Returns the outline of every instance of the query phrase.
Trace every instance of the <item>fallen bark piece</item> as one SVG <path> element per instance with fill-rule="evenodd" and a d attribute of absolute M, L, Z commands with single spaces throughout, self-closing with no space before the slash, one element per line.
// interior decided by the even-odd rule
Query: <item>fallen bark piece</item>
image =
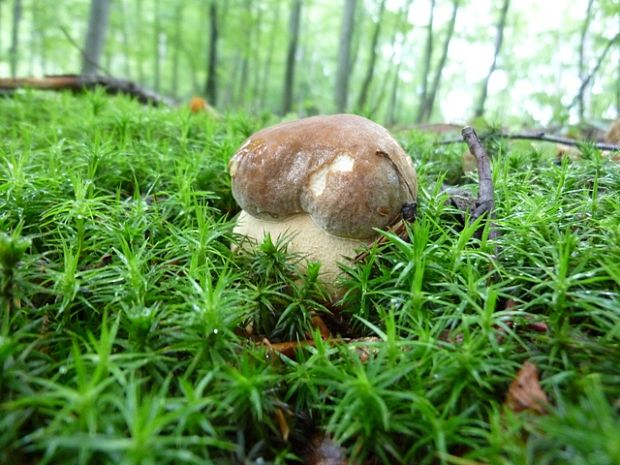
<path fill-rule="evenodd" d="M 519 412 L 527 410 L 533 411 L 539 414 L 544 414 L 548 403 L 548 399 L 541 387 L 539 381 L 538 369 L 533 363 L 526 361 L 522 366 L 510 386 L 504 404 L 509 408 L 515 412 Z"/>
<path fill-rule="evenodd" d="M 9 90 L 21 88 L 31 88 L 43 90 L 66 90 L 81 91 L 101 87 L 109 94 L 123 94 L 135 97 L 141 103 L 157 105 L 172 106 L 176 103 L 172 99 L 159 95 L 152 91 L 144 88 L 134 82 L 127 80 L 104 76 L 60 75 L 51 75 L 53 76 L 18 78 L 0 78 L 0 90 Z"/>

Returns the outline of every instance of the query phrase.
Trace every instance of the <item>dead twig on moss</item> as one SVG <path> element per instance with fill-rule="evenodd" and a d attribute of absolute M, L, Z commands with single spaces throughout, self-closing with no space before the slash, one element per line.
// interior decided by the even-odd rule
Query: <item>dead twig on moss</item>
<path fill-rule="evenodd" d="M 565 145 L 578 147 L 579 146 L 589 145 L 599 150 L 612 151 L 620 151 L 620 145 L 604 143 L 599 143 L 591 141 L 582 141 L 559 136 L 548 135 L 543 132 L 536 132 L 534 133 L 504 133 L 480 136 L 480 140 L 484 141 L 484 140 L 496 137 L 498 138 L 516 140 L 530 140 L 554 143 L 559 143 Z M 461 139 L 451 139 L 449 140 L 441 141 L 437 142 L 437 145 L 447 145 L 465 142 Z"/>
<path fill-rule="evenodd" d="M 488 219 L 494 218 L 494 192 L 490 162 L 490 159 L 479 139 L 474 129 L 470 127 L 465 127 L 462 131 L 462 136 L 467 144 L 470 151 L 476 158 L 479 177 L 479 185 L 478 196 L 471 212 L 472 217 L 474 220 L 486 213 Z M 491 239 L 497 238 L 498 234 L 494 224 L 491 223 L 489 237 Z"/>

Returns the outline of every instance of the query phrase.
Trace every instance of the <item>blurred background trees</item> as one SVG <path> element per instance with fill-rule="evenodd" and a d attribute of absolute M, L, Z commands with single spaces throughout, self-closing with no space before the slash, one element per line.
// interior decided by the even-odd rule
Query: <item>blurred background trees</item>
<path fill-rule="evenodd" d="M 363 113 L 383 123 L 407 125 L 440 121 L 463 122 L 480 115 L 491 121 L 539 124 L 610 120 L 620 115 L 620 3 L 616 0 L 556 0 L 550 3 L 533 0 L 492 2 L 477 0 L 115 0 L 0 0 L 0 77 L 72 73 L 96 73 L 129 79 L 163 94 L 184 100 L 193 95 L 203 95 L 221 111 L 244 109 L 248 111 L 306 115 L 343 111 Z"/>

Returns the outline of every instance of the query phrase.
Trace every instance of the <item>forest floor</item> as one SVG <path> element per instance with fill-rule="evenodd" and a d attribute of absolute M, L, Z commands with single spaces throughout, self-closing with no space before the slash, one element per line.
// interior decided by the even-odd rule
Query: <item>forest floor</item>
<path fill-rule="evenodd" d="M 407 242 L 392 236 L 346 272 L 343 301 L 328 304 L 314 273 L 300 273 L 282 243 L 265 243 L 256 251 L 231 253 L 233 219 L 237 211 L 226 170 L 227 161 L 248 135 L 276 120 L 270 116 L 229 115 L 219 119 L 181 109 L 156 109 L 95 91 L 80 97 L 65 94 L 25 92 L 0 100 L 0 232 L 1 299 L 0 330 L 0 463 L 101 464 L 205 464 L 296 463 L 327 433 L 339 444 L 350 463 L 473 464 L 620 464 L 620 164 L 586 148 L 581 160 L 557 162 L 554 155 L 526 142 L 496 145 L 493 163 L 499 238 L 488 241 L 488 227 L 477 237 L 478 224 L 460 224 L 441 189 L 444 180 L 476 185 L 459 171 L 463 145 L 439 147 L 415 132 L 397 135 L 418 168 L 420 205 Z M 269 344 L 307 338 L 315 339 L 290 357 L 273 352 Z M 323 340 L 311 322 L 314 315 L 323 315 L 337 340 Z M 539 370 L 520 385 L 511 383 L 526 361 Z M 532 401 L 539 382 L 543 392 Z"/>

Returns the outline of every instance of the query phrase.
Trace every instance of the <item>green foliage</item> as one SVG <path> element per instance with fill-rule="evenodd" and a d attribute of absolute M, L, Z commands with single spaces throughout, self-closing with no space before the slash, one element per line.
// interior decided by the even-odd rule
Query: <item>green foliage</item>
<path fill-rule="evenodd" d="M 344 295 L 337 305 L 328 304 L 315 264 L 299 269 L 300 257 L 286 253 L 287 239 L 268 238 L 251 251 L 231 232 L 236 208 L 230 193 L 226 162 L 245 137 L 268 121 L 232 114 L 217 120 L 185 111 L 144 107 L 128 99 L 92 93 L 79 97 L 23 92 L 2 100 L 0 121 L 0 259 L 3 286 L 0 335 L 0 463 L 198 464 L 293 463 L 314 430 L 328 431 L 357 463 L 369 458 L 380 463 L 557 463 L 610 464 L 618 462 L 620 367 L 620 166 L 588 146 L 581 161 L 556 163 L 552 157 L 526 143 L 495 145 L 494 172 L 499 238 L 491 242 L 481 220 L 460 219 L 440 187 L 448 175 L 458 180 L 461 147 L 437 147 L 415 134 L 403 134 L 403 144 L 414 156 L 420 180 L 418 219 L 408 229 L 408 242 L 390 233 L 361 262 L 345 266 Z M 509 412 L 502 402 L 518 367 L 527 359 L 537 364 L 550 403 L 548 416 Z M 295 359 L 271 353 L 260 341 L 278 342 L 313 338 L 313 344 L 298 348 Z M 334 324 L 337 338 L 363 338 L 350 343 L 322 340 L 311 321 L 318 314 Z M 290 440 L 283 440 L 276 412 L 284 413 L 290 424 Z M 532 330 L 532 323 L 547 325 L 545 333 Z"/>

